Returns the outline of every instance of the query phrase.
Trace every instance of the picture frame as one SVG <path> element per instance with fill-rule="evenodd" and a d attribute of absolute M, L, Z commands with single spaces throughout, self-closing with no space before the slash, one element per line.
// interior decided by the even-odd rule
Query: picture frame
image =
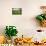
<path fill-rule="evenodd" d="M 22 8 L 12 8 L 12 15 L 22 15 Z"/>

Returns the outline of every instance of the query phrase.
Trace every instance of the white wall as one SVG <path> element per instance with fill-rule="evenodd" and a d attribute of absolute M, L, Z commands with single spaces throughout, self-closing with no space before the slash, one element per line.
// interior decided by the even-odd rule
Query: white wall
<path fill-rule="evenodd" d="M 20 36 L 22 34 L 26 36 L 31 36 L 31 34 L 36 33 L 36 29 L 39 29 L 40 27 L 38 26 L 38 23 L 36 22 L 35 18 L 37 14 L 40 14 L 41 13 L 40 8 L 39 8 L 41 5 L 46 5 L 46 0 L 0 0 L 0 32 L 1 34 L 4 33 L 4 29 L 6 25 L 15 25 L 17 28 L 19 32 L 18 34 Z M 14 16 L 12 15 L 12 8 L 19 8 L 19 7 L 22 8 L 22 15 L 19 15 L 19 16 Z M 2 32 L 2 33 L 1 32 Z"/>

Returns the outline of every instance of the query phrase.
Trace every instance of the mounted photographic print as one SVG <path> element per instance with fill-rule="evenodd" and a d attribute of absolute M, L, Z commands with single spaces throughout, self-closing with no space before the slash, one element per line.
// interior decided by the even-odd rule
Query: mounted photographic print
<path fill-rule="evenodd" d="M 12 15 L 22 15 L 22 8 L 12 8 Z"/>

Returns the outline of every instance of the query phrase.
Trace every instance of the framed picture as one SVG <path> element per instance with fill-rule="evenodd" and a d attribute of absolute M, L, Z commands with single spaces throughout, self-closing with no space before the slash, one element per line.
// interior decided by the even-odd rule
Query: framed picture
<path fill-rule="evenodd" d="M 22 15 L 22 8 L 12 8 L 12 15 Z"/>

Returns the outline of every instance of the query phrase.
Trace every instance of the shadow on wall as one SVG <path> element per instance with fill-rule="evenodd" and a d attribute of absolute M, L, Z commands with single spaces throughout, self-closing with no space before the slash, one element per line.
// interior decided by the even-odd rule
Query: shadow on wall
<path fill-rule="evenodd" d="M 41 26 L 40 25 L 39 21 L 36 20 L 36 17 L 31 17 L 30 20 L 31 26 L 32 24 L 35 28 L 35 26 L 37 27 Z"/>

